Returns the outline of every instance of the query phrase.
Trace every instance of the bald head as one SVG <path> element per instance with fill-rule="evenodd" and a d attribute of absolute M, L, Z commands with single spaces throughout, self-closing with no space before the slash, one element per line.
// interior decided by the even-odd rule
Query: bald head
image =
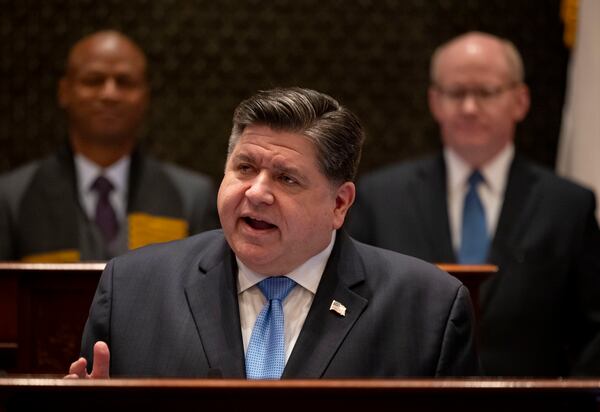
<path fill-rule="evenodd" d="M 79 68 L 97 54 L 101 53 L 121 56 L 125 56 L 132 66 L 146 77 L 146 71 L 147 61 L 144 53 L 138 45 L 125 35 L 115 30 L 106 30 L 93 33 L 79 40 L 71 49 L 67 59 L 65 74 L 69 76 L 77 72 Z"/>
<path fill-rule="evenodd" d="M 496 158 L 514 140 L 516 124 L 525 118 L 529 108 L 529 92 L 523 81 L 523 65 L 518 52 L 512 43 L 492 35 L 479 32 L 469 32 L 444 44 L 437 49 L 432 58 L 431 71 L 431 85 L 428 93 L 430 109 L 439 126 L 444 144 L 474 168 L 479 168 Z"/>
<path fill-rule="evenodd" d="M 442 61 L 446 59 L 449 55 L 460 53 L 469 56 L 474 56 L 482 54 L 482 52 L 495 56 L 494 58 L 497 62 L 496 67 L 506 72 L 507 80 L 516 83 L 520 83 L 524 81 L 524 73 L 523 62 L 520 54 L 514 44 L 508 40 L 487 33 L 472 31 L 454 38 L 438 47 L 432 55 L 430 70 L 431 83 L 436 84 L 440 83 L 440 66 Z"/>
<path fill-rule="evenodd" d="M 60 105 L 67 114 L 69 125 L 69 137 L 75 152 L 80 153 L 102 166 L 108 165 L 129 154 L 135 146 L 149 101 L 149 93 L 146 75 L 146 58 L 142 50 L 130 38 L 116 31 L 100 31 L 85 37 L 76 43 L 71 50 L 67 61 L 66 72 L 60 82 L 58 96 Z"/>

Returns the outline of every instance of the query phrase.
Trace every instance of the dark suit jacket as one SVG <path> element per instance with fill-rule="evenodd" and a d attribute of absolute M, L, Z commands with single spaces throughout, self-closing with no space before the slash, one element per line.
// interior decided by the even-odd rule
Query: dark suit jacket
<path fill-rule="evenodd" d="M 15 260 L 46 253 L 53 253 L 66 250 L 79 253 L 81 260 L 105 260 L 128 249 L 128 224 L 123 224 L 113 250 L 107 250 L 100 233 L 94 223 L 90 222 L 79 202 L 73 154 L 66 145 L 55 153 L 44 159 L 30 163 L 0 177 L 0 260 Z M 132 154 L 130 168 L 127 213 L 143 213 L 149 216 L 175 218 L 187 223 L 189 233 L 193 234 L 218 227 L 218 220 L 216 212 L 216 196 L 212 182 L 208 177 L 159 161 L 137 150 Z M 140 231 L 148 231 L 151 237 L 157 235 L 150 232 L 154 229 L 141 226 Z"/>
<path fill-rule="evenodd" d="M 413 258 L 359 243 L 338 231 L 338 237 L 306 320 L 284 371 L 283 378 L 316 378 L 469 375 L 478 371 L 472 336 L 473 315 L 468 291 L 463 285 L 434 266 Z M 111 350 L 111 376 L 158 376 L 203 377 L 219 375 L 229 378 L 245 378 L 244 354 L 240 325 L 236 283 L 237 271 L 235 258 L 219 229 L 176 242 L 151 246 L 133 251 L 110 262 L 102 276 L 92 305 L 82 341 L 82 354 L 91 362 L 93 344 L 98 340 L 107 341 Z M 346 316 L 341 316 L 329 309 L 334 299 L 346 306 Z"/>
<path fill-rule="evenodd" d="M 595 198 L 591 192 L 530 163 L 517 155 L 510 169 L 505 196 L 488 260 L 500 267 L 500 272 L 483 285 L 480 301 L 482 312 L 479 352 L 484 372 L 491 375 L 532 375 L 543 376 L 600 374 L 600 236 L 595 216 Z M 348 229 L 353 236 L 367 243 L 415 256 L 435 263 L 456 261 L 451 241 L 446 202 L 446 171 L 443 156 L 437 156 L 392 166 L 365 176 L 358 184 L 358 200 L 352 211 Z"/>

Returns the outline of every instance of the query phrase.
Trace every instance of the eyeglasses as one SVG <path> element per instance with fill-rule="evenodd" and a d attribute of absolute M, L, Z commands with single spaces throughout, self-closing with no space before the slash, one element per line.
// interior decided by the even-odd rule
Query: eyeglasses
<path fill-rule="evenodd" d="M 433 86 L 438 93 L 439 93 L 449 101 L 457 104 L 463 102 L 468 96 L 472 96 L 477 103 L 484 104 L 491 102 L 505 92 L 517 86 L 518 83 L 514 82 L 495 87 L 487 87 L 467 88 L 457 87 L 445 88 L 439 85 L 435 84 Z"/>

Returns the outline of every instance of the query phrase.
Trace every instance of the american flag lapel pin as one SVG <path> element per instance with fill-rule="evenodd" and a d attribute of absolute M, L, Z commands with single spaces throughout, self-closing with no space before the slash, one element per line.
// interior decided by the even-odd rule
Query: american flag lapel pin
<path fill-rule="evenodd" d="M 345 317 L 346 311 L 346 307 L 342 304 L 339 302 L 335 300 L 333 300 L 330 306 L 330 311 L 333 311 L 340 315 L 340 316 Z"/>

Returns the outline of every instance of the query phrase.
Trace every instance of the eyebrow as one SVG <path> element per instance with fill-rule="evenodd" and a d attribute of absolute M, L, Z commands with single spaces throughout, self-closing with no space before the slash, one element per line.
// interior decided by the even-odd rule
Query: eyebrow
<path fill-rule="evenodd" d="M 273 167 L 278 173 L 290 174 L 298 177 L 304 179 L 305 177 L 303 173 L 297 168 L 293 166 L 289 166 L 282 164 L 279 162 L 274 162 Z"/>
<path fill-rule="evenodd" d="M 238 161 L 254 163 L 255 162 L 255 158 L 251 155 L 243 153 L 238 153 L 232 157 L 232 161 Z"/>
<path fill-rule="evenodd" d="M 276 172 L 281 173 L 294 175 L 303 180 L 307 180 L 306 175 L 300 171 L 297 167 L 293 166 L 286 165 L 279 161 L 273 161 L 273 168 Z M 239 153 L 232 157 L 232 161 L 243 162 L 256 163 L 255 157 L 250 154 L 246 153 Z"/>

